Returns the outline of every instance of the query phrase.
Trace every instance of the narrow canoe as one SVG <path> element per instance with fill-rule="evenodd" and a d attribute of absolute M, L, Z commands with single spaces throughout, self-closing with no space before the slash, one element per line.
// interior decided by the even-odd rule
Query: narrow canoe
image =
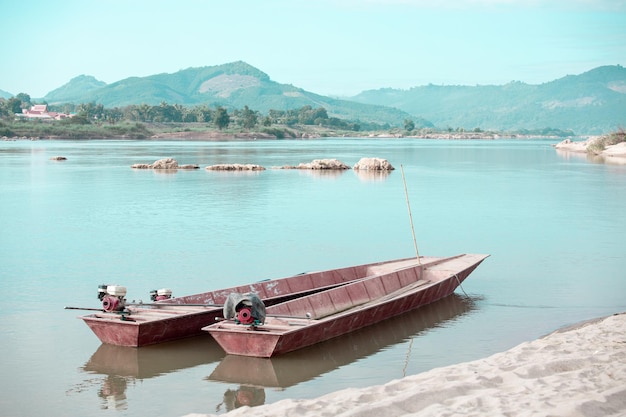
<path fill-rule="evenodd" d="M 262 300 L 265 305 L 269 306 L 299 297 L 343 285 L 368 276 L 376 269 L 384 268 L 390 262 L 376 262 L 360 265 L 295 275 L 290 277 L 261 281 L 250 284 L 179 297 L 146 305 L 130 305 L 124 310 L 124 314 L 117 312 L 98 312 L 80 317 L 103 343 L 120 346 L 139 347 L 203 334 L 202 328 L 214 323 L 217 317 L 222 315 L 222 306 L 231 293 L 256 293 Z M 402 259 L 391 262 L 402 262 Z"/>
<path fill-rule="evenodd" d="M 450 296 L 409 312 L 299 350 L 269 358 L 229 355 L 224 356 L 221 348 L 216 343 L 206 351 L 216 349 L 222 352 L 221 360 L 207 379 L 220 382 L 267 388 L 287 388 L 315 378 L 349 364 L 368 357 L 397 344 L 405 342 L 412 338 L 460 317 L 475 309 L 475 300 L 454 293 Z"/>
<path fill-rule="evenodd" d="M 451 295 L 455 290 L 478 266 L 489 255 L 473 254 L 463 254 L 447 258 L 407 259 L 389 262 L 370 269 L 371 274 L 367 278 L 313 294 L 267 307 L 265 322 L 260 325 L 244 325 L 232 320 L 225 320 L 203 328 L 210 333 L 227 354 L 268 358 L 289 352 L 327 340 L 404 313 Z"/>

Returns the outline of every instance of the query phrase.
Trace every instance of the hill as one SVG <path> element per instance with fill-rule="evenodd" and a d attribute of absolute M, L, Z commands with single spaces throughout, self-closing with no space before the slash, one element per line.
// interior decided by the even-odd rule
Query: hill
<path fill-rule="evenodd" d="M 142 104 L 157 105 L 163 102 L 188 106 L 206 104 L 212 106 L 241 109 L 247 106 L 256 111 L 267 113 L 270 109 L 279 110 L 296 109 L 308 105 L 314 108 L 325 107 L 329 116 L 350 120 L 402 126 L 405 119 L 414 117 L 405 112 L 385 106 L 335 99 L 314 94 L 293 86 L 274 82 L 267 74 L 243 62 L 242 61 L 216 66 L 185 69 L 172 74 L 163 73 L 145 77 L 130 77 L 108 85 L 89 76 L 76 77 L 65 85 L 47 94 L 43 99 L 49 104 L 80 103 L 94 102 L 109 107 L 121 107 L 133 104 Z M 416 126 L 431 126 L 429 122 L 417 119 Z"/>
<path fill-rule="evenodd" d="M 10 93 L 6 91 L 2 90 L 0 90 L 0 98 L 8 99 L 14 96 Z"/>
<path fill-rule="evenodd" d="M 516 81 L 503 85 L 450 86 L 432 84 L 404 90 L 389 88 L 365 91 L 353 97 L 338 99 L 315 94 L 289 84 L 273 82 L 267 74 L 244 62 L 240 61 L 222 65 L 183 69 L 171 74 L 165 73 L 142 77 L 132 77 L 108 84 L 86 75 L 75 77 L 66 84 L 48 93 L 42 100 L 50 104 L 81 103 L 97 103 L 109 108 L 143 104 L 158 105 L 164 102 L 168 104 L 222 106 L 229 109 L 242 109 L 246 106 L 265 114 L 270 110 L 293 110 L 306 106 L 325 108 L 329 116 L 351 121 L 376 124 L 393 128 L 403 128 L 405 120 L 412 119 L 416 129 L 432 127 L 442 130 L 457 130 L 530 131 L 534 133 L 556 129 L 582 135 L 595 135 L 613 131 L 626 125 L 626 69 L 621 66 L 602 66 L 578 75 L 570 75 L 537 86 Z M 0 90 L 0 95 L 11 95 Z"/>
<path fill-rule="evenodd" d="M 347 99 L 362 103 L 373 103 L 397 108 L 429 120 L 440 128 L 456 128 L 511 131 L 529 129 L 542 129 L 548 127 L 573 131 L 578 134 L 601 134 L 626 125 L 626 69 L 618 65 L 599 67 L 579 75 L 571 75 L 540 85 L 531 85 L 520 82 L 513 82 L 499 86 L 444 86 L 430 85 L 412 88 L 408 90 L 389 89 L 369 90 Z"/>
<path fill-rule="evenodd" d="M 82 75 L 72 79 L 66 84 L 50 92 L 46 96 L 46 98 L 50 97 L 54 99 L 48 101 L 49 104 L 54 102 L 61 103 L 70 103 L 77 97 L 83 96 L 106 86 L 106 83 L 91 76 Z"/>

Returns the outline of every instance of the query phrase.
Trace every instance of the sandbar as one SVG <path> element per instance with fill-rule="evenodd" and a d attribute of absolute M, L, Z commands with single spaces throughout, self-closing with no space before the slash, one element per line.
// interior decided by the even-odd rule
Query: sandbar
<path fill-rule="evenodd" d="M 571 327 L 560 329 L 539 339 L 523 343 L 507 351 L 478 360 L 435 369 L 372 387 L 342 390 L 313 399 L 288 399 L 256 407 L 242 407 L 220 415 L 230 417 L 268 417 L 272 416 L 327 417 L 473 416 L 626 416 L 626 313 L 618 313 L 611 316 L 587 321 Z M 188 414 L 184 417 L 208 417 L 212 414 Z"/>

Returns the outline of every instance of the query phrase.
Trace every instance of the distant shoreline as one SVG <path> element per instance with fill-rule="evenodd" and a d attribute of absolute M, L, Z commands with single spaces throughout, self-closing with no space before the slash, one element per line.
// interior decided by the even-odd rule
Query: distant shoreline
<path fill-rule="evenodd" d="M 76 140 L 99 139 L 176 140 L 206 140 L 305 139 L 350 137 L 355 138 L 412 138 L 435 139 L 478 139 L 482 140 L 539 138 L 558 141 L 568 138 L 584 139 L 588 137 L 558 130 L 542 131 L 531 131 L 525 130 L 517 132 L 486 130 L 476 129 L 472 130 L 456 129 L 414 128 L 409 130 L 400 128 L 389 128 L 357 130 L 319 125 L 274 123 L 269 126 L 258 125 L 248 129 L 235 123 L 221 129 L 209 123 L 191 122 L 104 122 L 73 118 L 69 121 L 26 121 L 0 122 L 0 140 L 35 139 L 57 139 Z"/>
<path fill-rule="evenodd" d="M 331 134 L 332 132 L 317 133 L 301 131 L 295 132 L 295 136 L 282 138 L 275 135 L 262 132 L 227 132 L 207 130 L 208 131 L 181 131 L 171 132 L 161 131 L 145 137 L 135 137 L 125 134 L 102 137 L 91 136 L 87 137 L 73 137 L 69 135 L 15 136 L 2 136 L 0 140 L 6 141 L 25 140 L 134 140 L 156 141 L 158 140 L 201 141 L 242 140 L 292 140 L 334 138 L 392 139 L 409 138 L 418 139 L 455 140 L 488 140 L 511 139 L 551 139 L 556 141 L 563 140 L 563 137 L 526 134 L 510 134 L 502 133 L 450 132 L 428 133 L 413 135 L 383 132 L 355 132 Z M 589 136 L 576 136 L 577 139 L 586 140 Z"/>

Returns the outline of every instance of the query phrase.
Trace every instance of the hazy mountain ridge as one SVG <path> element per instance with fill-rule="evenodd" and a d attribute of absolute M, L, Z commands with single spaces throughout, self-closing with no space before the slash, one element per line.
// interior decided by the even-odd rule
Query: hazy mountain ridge
<path fill-rule="evenodd" d="M 216 66 L 184 69 L 172 74 L 165 73 L 144 77 L 131 77 L 95 88 L 77 85 L 82 78 L 77 77 L 64 86 L 47 94 L 43 99 L 51 104 L 96 102 L 108 107 L 121 107 L 133 104 L 143 104 L 157 105 L 163 102 L 188 106 L 206 104 L 210 106 L 221 106 L 240 109 L 245 106 L 264 113 L 270 110 L 287 110 L 309 105 L 313 107 L 324 107 L 330 116 L 354 120 L 401 126 L 404 120 L 414 117 L 400 110 L 373 104 L 357 103 L 320 96 L 290 85 L 277 83 L 271 80 L 268 75 L 244 62 L 239 61 Z M 424 120 L 425 126 L 431 125 Z"/>
<path fill-rule="evenodd" d="M 163 102 L 188 106 L 203 105 L 241 109 L 245 106 L 266 114 L 270 109 L 281 110 L 297 109 L 308 105 L 314 108 L 325 107 L 330 117 L 402 127 L 406 119 L 414 120 L 416 128 L 435 126 L 440 129 L 490 130 L 507 131 L 553 128 L 572 131 L 577 134 L 601 134 L 626 126 L 626 69 L 618 65 L 599 67 L 579 75 L 569 75 L 537 86 L 516 81 L 504 85 L 452 86 L 430 84 L 404 90 L 387 88 L 365 91 L 353 97 L 339 99 L 318 95 L 293 86 L 272 81 L 269 75 L 242 61 L 215 66 L 183 69 L 175 73 L 164 73 L 143 77 L 131 77 L 109 84 L 86 75 L 75 77 L 66 84 L 48 93 L 42 100 L 50 104 L 97 102 L 107 107 L 121 107 L 133 104 L 157 105 Z"/>
<path fill-rule="evenodd" d="M 441 128 L 459 128 L 471 129 L 479 127 L 484 130 L 504 130 L 537 129 L 549 127 L 565 130 L 570 129 L 579 134 L 601 134 L 626 125 L 626 69 L 618 65 L 599 67 L 579 75 L 570 75 L 541 85 L 530 85 L 518 81 L 499 86 L 441 86 L 431 85 L 412 88 L 408 90 L 389 89 L 369 90 L 348 99 L 363 103 L 375 103 L 398 108 L 412 114 L 418 114 Z"/>
<path fill-rule="evenodd" d="M 97 80 L 95 77 L 86 75 L 80 75 L 72 79 L 66 84 L 48 93 L 47 96 L 51 96 L 55 97 L 55 100 L 59 102 L 71 102 L 74 97 L 80 96 L 107 86 L 105 82 Z"/>

